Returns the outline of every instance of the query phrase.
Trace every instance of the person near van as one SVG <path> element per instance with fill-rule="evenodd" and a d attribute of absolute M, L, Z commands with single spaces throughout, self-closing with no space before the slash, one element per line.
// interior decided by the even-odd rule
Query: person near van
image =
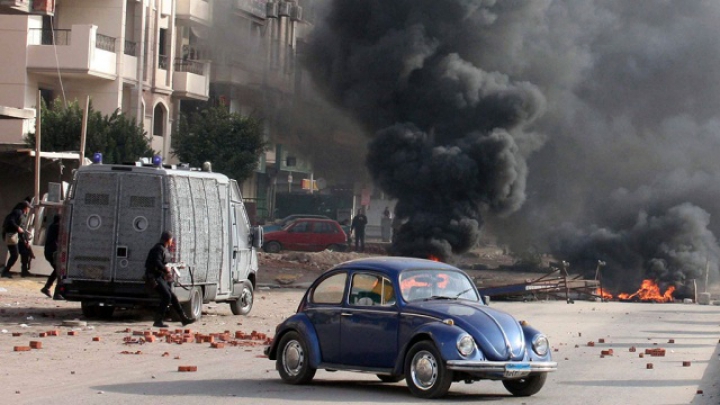
<path fill-rule="evenodd" d="M 7 278 L 12 278 L 10 270 L 17 261 L 19 254 L 18 245 L 20 242 L 20 237 L 25 231 L 22 226 L 23 221 L 23 217 L 27 215 L 32 207 L 30 203 L 26 201 L 23 201 L 15 206 L 11 212 L 6 216 L 3 225 L 3 238 L 8 248 L 9 257 L 1 276 Z"/>
<path fill-rule="evenodd" d="M 166 316 L 169 304 L 175 310 L 180 318 L 183 326 L 194 322 L 194 320 L 187 317 L 177 297 L 172 291 L 171 286 L 168 280 L 171 280 L 172 270 L 168 264 L 170 262 L 171 256 L 169 249 L 174 244 L 174 239 L 171 231 L 164 231 L 161 235 L 160 241 L 149 251 L 145 264 L 146 269 L 145 278 L 160 296 L 160 304 L 154 319 L 153 327 L 168 327 L 163 322 Z"/>
<path fill-rule="evenodd" d="M 22 233 L 19 237 L 18 250 L 21 263 L 21 277 L 27 277 L 31 276 L 30 270 L 31 264 L 31 260 L 35 259 L 35 256 L 31 246 L 33 236 L 32 232 L 28 228 L 29 217 L 27 214 L 23 216 L 21 226 L 26 232 Z M 32 206 L 32 197 L 25 197 L 24 201 Z"/>
<path fill-rule="evenodd" d="M 356 216 L 353 219 L 351 225 L 351 233 L 355 232 L 354 233 L 355 237 L 355 251 L 364 252 L 365 244 L 365 228 L 368 221 L 362 210 L 363 209 L 359 209 Z"/>
<path fill-rule="evenodd" d="M 50 290 L 57 278 L 55 255 L 58 248 L 58 242 L 60 219 L 60 214 L 54 215 L 52 224 L 47 229 L 44 251 L 45 258 L 49 263 L 54 271 L 49 275 L 44 287 L 40 291 L 48 297 L 52 297 Z"/>

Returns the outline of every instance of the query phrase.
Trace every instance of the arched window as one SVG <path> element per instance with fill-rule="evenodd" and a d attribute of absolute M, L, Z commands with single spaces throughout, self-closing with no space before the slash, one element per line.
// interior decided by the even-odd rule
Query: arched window
<path fill-rule="evenodd" d="M 159 102 L 154 109 L 153 114 L 153 135 L 158 136 L 164 136 L 165 123 L 166 119 L 166 114 L 164 106 Z"/>

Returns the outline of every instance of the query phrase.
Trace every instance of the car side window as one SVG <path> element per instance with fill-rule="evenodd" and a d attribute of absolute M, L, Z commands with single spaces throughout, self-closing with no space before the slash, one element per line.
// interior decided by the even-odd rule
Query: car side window
<path fill-rule="evenodd" d="M 339 304 L 342 302 L 347 276 L 345 272 L 339 273 L 329 277 L 319 283 L 315 288 L 312 294 L 311 302 L 319 304 Z"/>
<path fill-rule="evenodd" d="M 390 306 L 395 304 L 395 297 L 392 283 L 388 278 L 369 273 L 357 273 L 353 275 L 350 297 L 350 304 L 358 306 Z"/>
<path fill-rule="evenodd" d="M 309 224 L 308 222 L 300 221 L 295 223 L 295 225 L 290 228 L 290 232 L 293 233 L 304 233 L 308 232 Z"/>

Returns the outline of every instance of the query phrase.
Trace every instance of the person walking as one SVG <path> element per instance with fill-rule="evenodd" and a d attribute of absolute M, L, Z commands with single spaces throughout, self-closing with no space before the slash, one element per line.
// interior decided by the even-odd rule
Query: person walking
<path fill-rule="evenodd" d="M 168 327 L 163 322 L 166 316 L 169 304 L 175 310 L 180 318 L 183 325 L 191 324 L 195 320 L 190 318 L 185 314 L 181 305 L 178 300 L 177 296 L 173 293 L 169 280 L 171 280 L 172 270 L 168 263 L 170 262 L 171 256 L 168 249 L 174 244 L 174 239 L 171 231 L 164 231 L 161 235 L 160 241 L 149 251 L 145 264 L 146 270 L 145 277 L 150 286 L 160 295 L 160 304 L 154 319 L 153 327 Z"/>
<path fill-rule="evenodd" d="M 367 218 L 361 209 L 359 209 L 356 216 L 353 219 L 351 225 L 351 233 L 355 232 L 354 233 L 355 237 L 355 251 L 364 252 L 365 246 L 365 228 L 368 222 Z"/>
<path fill-rule="evenodd" d="M 52 224 L 47 229 L 44 251 L 45 258 L 49 263 L 54 271 L 49 275 L 44 287 L 40 291 L 47 296 L 52 298 L 52 293 L 51 295 L 50 290 L 57 278 L 56 263 L 55 255 L 58 248 L 58 241 L 60 220 L 61 218 L 59 214 L 54 215 Z"/>
<path fill-rule="evenodd" d="M 11 212 L 6 216 L 3 225 L 3 238 L 7 246 L 9 254 L 10 255 L 1 276 L 7 278 L 12 278 L 10 271 L 12 267 L 17 261 L 19 254 L 18 245 L 21 241 L 20 236 L 27 231 L 20 225 L 23 223 L 23 217 L 27 215 L 32 207 L 27 201 L 23 201 L 15 206 Z"/>

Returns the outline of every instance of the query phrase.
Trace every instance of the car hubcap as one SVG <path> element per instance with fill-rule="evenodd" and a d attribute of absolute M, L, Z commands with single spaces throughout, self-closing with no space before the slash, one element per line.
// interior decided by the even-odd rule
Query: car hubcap
<path fill-rule="evenodd" d="M 283 352 L 283 363 L 286 373 L 291 376 L 295 376 L 298 375 L 304 364 L 304 352 L 299 342 L 293 340 L 287 343 Z"/>
<path fill-rule="evenodd" d="M 438 365 L 434 356 L 430 353 L 426 351 L 420 351 L 413 356 L 411 371 L 411 376 L 414 383 L 419 389 L 428 389 L 432 387 L 437 379 L 438 375 Z"/>

